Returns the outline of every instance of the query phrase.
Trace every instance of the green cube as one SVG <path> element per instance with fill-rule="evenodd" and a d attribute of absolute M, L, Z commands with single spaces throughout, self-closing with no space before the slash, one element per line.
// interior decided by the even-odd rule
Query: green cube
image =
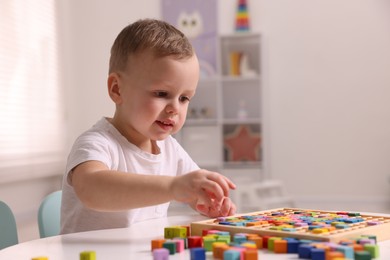
<path fill-rule="evenodd" d="M 165 248 L 169 250 L 169 254 L 172 255 L 174 255 L 176 252 L 176 242 L 172 241 L 167 241 L 163 243 L 163 248 Z"/>
<path fill-rule="evenodd" d="M 376 244 L 365 244 L 364 246 L 364 250 L 369 252 L 372 258 L 379 258 L 379 246 Z"/>

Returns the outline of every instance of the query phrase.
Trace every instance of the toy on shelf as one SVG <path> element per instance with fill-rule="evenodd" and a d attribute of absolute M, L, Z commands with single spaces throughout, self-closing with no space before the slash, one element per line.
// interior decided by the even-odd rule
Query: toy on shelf
<path fill-rule="evenodd" d="M 230 76 L 239 76 L 240 74 L 240 58 L 242 54 L 241 52 L 233 51 L 230 54 Z"/>
<path fill-rule="evenodd" d="M 237 117 L 239 120 L 243 120 L 247 119 L 248 115 L 247 109 L 246 106 L 246 101 L 242 99 L 240 100 L 239 101 L 239 108 L 237 112 Z"/>
<path fill-rule="evenodd" d="M 260 148 L 261 140 L 260 133 L 252 131 L 249 125 L 238 125 L 234 128 L 233 132 L 225 134 L 224 139 L 224 144 L 227 151 L 227 156 L 226 161 L 231 162 L 256 162 L 260 161 Z"/>
<path fill-rule="evenodd" d="M 230 52 L 230 67 L 229 76 L 234 76 L 253 77 L 257 75 L 256 71 L 250 67 L 248 55 L 246 53 L 239 51 L 234 51 Z"/>
<path fill-rule="evenodd" d="M 249 23 L 249 16 L 247 2 L 246 0 L 238 0 L 238 3 L 236 15 L 236 21 L 235 30 L 239 32 L 244 31 L 249 31 L 250 28 Z"/>
<path fill-rule="evenodd" d="M 250 67 L 249 60 L 249 59 L 248 55 L 244 53 L 244 54 L 241 55 L 240 64 L 239 66 L 240 70 L 240 75 L 246 77 L 252 77 L 257 75 L 256 71 Z"/>
<path fill-rule="evenodd" d="M 208 119 L 212 118 L 213 114 L 212 109 L 209 107 L 203 107 L 199 108 L 193 107 L 188 110 L 187 117 L 190 119 Z"/>

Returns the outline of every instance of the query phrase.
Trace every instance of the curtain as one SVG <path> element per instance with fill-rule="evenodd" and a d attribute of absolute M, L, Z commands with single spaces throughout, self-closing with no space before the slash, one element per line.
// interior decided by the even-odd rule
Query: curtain
<path fill-rule="evenodd" d="M 12 179 L 18 175 L 34 176 L 54 171 L 54 166 L 58 166 L 64 159 L 64 110 L 60 84 L 58 42 L 57 37 L 56 9 L 55 0 L 1 0 L 0 5 L 0 183 L 7 176 Z"/>

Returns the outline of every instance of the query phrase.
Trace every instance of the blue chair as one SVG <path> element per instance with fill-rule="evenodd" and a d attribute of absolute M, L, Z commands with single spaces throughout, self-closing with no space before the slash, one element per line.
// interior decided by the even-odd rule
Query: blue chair
<path fill-rule="evenodd" d="M 18 239 L 17 228 L 15 218 L 13 213 L 9 206 L 5 203 L 1 201 L 0 202 L 0 250 L 2 249 L 13 245 L 18 244 Z"/>
<path fill-rule="evenodd" d="M 60 231 L 60 211 L 61 207 L 62 191 L 56 191 L 46 196 L 41 203 L 38 212 L 38 223 L 40 238 L 43 238 L 52 236 L 59 235 Z"/>

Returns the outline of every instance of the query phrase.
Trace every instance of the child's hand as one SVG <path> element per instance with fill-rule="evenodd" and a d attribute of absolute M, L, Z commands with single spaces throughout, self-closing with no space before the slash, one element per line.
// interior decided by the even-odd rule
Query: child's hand
<path fill-rule="evenodd" d="M 225 197 L 223 200 L 220 208 L 214 209 L 207 207 L 201 202 L 197 202 L 196 206 L 196 210 L 200 213 L 208 217 L 212 218 L 228 216 L 234 215 L 236 211 L 236 207 L 234 203 L 231 201 L 229 197 Z"/>
<path fill-rule="evenodd" d="M 200 211 L 212 212 L 215 213 L 223 209 L 223 212 L 230 211 L 235 211 L 235 205 L 233 209 L 232 205 L 234 205 L 229 198 L 229 190 L 237 187 L 228 178 L 218 173 L 205 170 L 198 170 L 187 174 L 175 177 L 171 185 L 171 189 L 173 193 L 174 199 L 180 202 L 193 203 L 198 203 L 198 205 L 202 204 Z M 225 209 L 229 207 L 229 210 Z"/>

